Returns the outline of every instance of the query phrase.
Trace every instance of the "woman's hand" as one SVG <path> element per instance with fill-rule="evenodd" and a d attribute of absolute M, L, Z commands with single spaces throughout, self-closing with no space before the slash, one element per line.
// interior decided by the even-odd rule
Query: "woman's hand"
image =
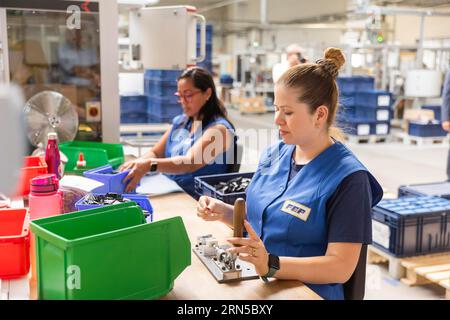
<path fill-rule="evenodd" d="M 206 221 L 213 221 L 222 220 L 224 215 L 226 211 L 224 207 L 224 203 L 220 200 L 211 197 L 205 196 L 201 196 L 198 201 L 197 206 L 197 216 L 198 216 Z"/>
<path fill-rule="evenodd" d="M 263 276 L 267 274 L 269 270 L 268 263 L 268 253 L 263 242 L 252 228 L 249 222 L 245 219 L 244 224 L 245 228 L 248 232 L 249 238 L 231 238 L 227 241 L 234 245 L 239 247 L 234 247 L 227 250 L 233 253 L 238 253 L 241 260 L 251 263 L 255 266 L 256 271 L 259 276 Z"/>
<path fill-rule="evenodd" d="M 145 159 L 140 158 L 124 163 L 118 170 L 122 172 L 126 170 L 130 170 L 129 174 L 124 178 L 123 182 L 127 184 L 125 191 L 127 193 L 131 192 L 136 189 L 137 185 L 142 178 L 150 169 L 151 159 Z"/>

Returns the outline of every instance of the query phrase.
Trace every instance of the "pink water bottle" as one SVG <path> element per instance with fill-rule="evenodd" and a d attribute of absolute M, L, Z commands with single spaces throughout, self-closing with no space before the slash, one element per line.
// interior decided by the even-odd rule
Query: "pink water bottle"
<path fill-rule="evenodd" d="M 52 173 L 56 175 L 56 176 L 59 180 L 61 178 L 60 165 L 61 163 L 59 150 L 57 142 L 57 135 L 55 132 L 51 132 L 49 133 L 48 134 L 48 142 L 45 155 L 45 160 L 47 164 L 48 168 L 48 173 Z"/>
<path fill-rule="evenodd" d="M 62 213 L 62 194 L 59 190 L 59 182 L 55 174 L 49 174 L 36 177 L 31 180 L 31 191 L 29 197 L 29 211 L 31 220 L 54 216 Z"/>

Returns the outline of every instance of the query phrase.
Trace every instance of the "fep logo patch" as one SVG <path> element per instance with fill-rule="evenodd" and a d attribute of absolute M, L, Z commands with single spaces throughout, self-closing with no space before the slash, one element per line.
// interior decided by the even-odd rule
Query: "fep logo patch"
<path fill-rule="evenodd" d="M 304 221 L 308 221 L 307 220 L 311 211 L 311 208 L 291 200 L 286 200 L 283 204 L 282 208 L 281 209 L 282 211 L 298 218 Z"/>

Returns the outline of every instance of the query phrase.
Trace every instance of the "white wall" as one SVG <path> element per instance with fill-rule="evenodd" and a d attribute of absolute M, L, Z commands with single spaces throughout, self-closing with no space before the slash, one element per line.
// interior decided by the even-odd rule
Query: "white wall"
<path fill-rule="evenodd" d="M 411 45 L 416 44 L 416 40 L 419 40 L 420 30 L 420 17 L 414 16 L 398 15 L 394 20 L 393 16 L 388 18 L 389 23 L 395 28 L 395 40 L 399 42 L 403 45 Z M 424 34 L 425 39 L 434 38 L 444 38 L 442 37 L 450 38 L 450 17 L 425 17 Z"/>

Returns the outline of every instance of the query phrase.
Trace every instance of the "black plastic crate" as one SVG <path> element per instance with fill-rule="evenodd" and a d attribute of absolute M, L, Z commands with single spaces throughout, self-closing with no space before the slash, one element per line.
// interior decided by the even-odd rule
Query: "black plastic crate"
<path fill-rule="evenodd" d="M 226 203 L 234 205 L 235 200 L 239 198 L 246 199 L 246 193 L 244 192 L 225 194 L 216 190 L 216 189 L 213 187 L 221 182 L 226 182 L 232 179 L 240 177 L 247 178 L 252 178 L 255 173 L 232 173 L 228 174 L 221 174 L 195 177 L 194 181 L 195 189 L 196 193 L 200 196 L 204 195 L 212 197 L 221 200 Z"/>
<path fill-rule="evenodd" d="M 410 121 L 408 124 L 408 135 L 422 137 L 444 137 L 448 134 L 447 133 L 442 127 L 440 122 L 438 121 L 431 121 L 426 123 L 422 122 Z"/>
<path fill-rule="evenodd" d="M 377 247 L 398 257 L 413 256 L 446 251 L 450 250 L 450 201 L 438 197 L 419 196 L 415 197 L 405 197 L 393 200 L 382 200 L 372 211 L 373 244 Z"/>
<path fill-rule="evenodd" d="M 450 181 L 445 181 L 443 182 L 439 182 L 422 184 L 408 185 L 400 186 L 398 190 L 398 197 L 413 196 L 436 196 L 450 200 Z"/>

